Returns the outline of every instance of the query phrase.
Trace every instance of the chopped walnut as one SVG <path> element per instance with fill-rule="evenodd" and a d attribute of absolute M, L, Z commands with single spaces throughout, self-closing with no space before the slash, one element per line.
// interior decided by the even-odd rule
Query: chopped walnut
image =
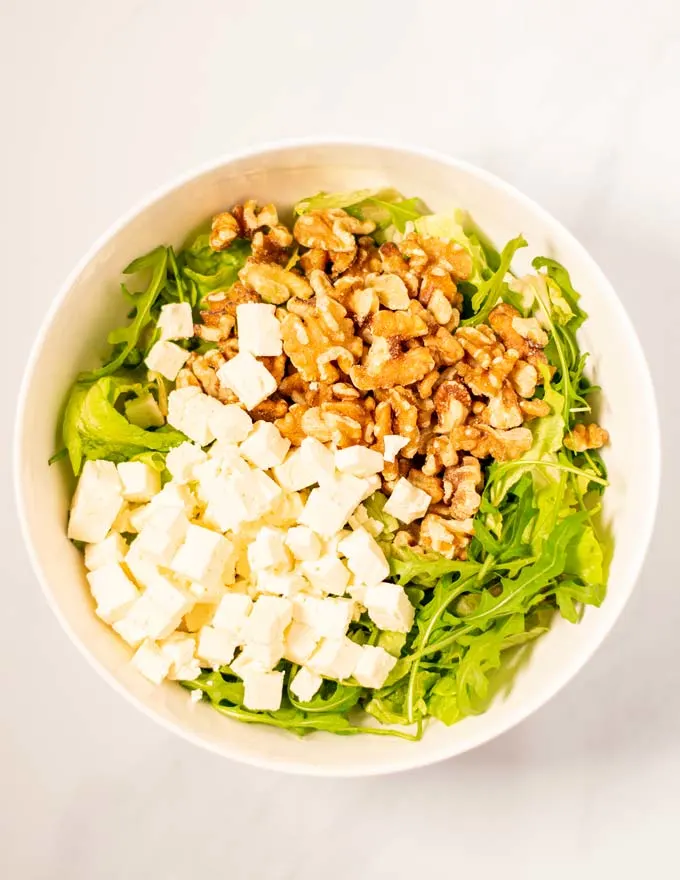
<path fill-rule="evenodd" d="M 369 369 L 359 365 L 353 367 L 350 372 L 350 376 L 355 386 L 362 391 L 391 388 L 398 385 L 410 385 L 423 379 L 434 367 L 434 361 L 432 356 L 426 348 L 418 347 L 405 352 L 395 351 L 393 356 L 388 359 L 383 360 L 378 368 Z"/>
<path fill-rule="evenodd" d="M 445 327 L 439 327 L 433 335 L 428 335 L 424 340 L 425 345 L 434 355 L 438 366 L 450 366 L 459 362 L 464 356 L 465 352 L 459 341 Z"/>
<path fill-rule="evenodd" d="M 592 449 L 598 449 L 609 442 L 609 435 L 607 431 L 595 423 L 589 424 L 579 424 L 575 425 L 572 431 L 565 437 L 564 444 L 565 446 L 575 452 L 583 452 Z"/>
<path fill-rule="evenodd" d="M 292 296 L 302 299 L 307 299 L 312 296 L 312 290 L 308 282 L 295 272 L 287 270 L 276 264 L 259 263 L 249 259 L 239 273 L 239 277 L 243 284 L 255 291 L 261 297 L 262 301 L 278 305 L 284 303 Z"/>
<path fill-rule="evenodd" d="M 356 252 L 357 246 L 355 235 L 365 235 L 374 231 L 376 225 L 371 221 L 362 221 L 354 218 L 341 208 L 322 211 L 311 211 L 300 216 L 295 223 L 293 234 L 298 243 L 308 248 L 319 248 L 329 252 Z"/>
<path fill-rule="evenodd" d="M 440 384 L 434 396 L 434 401 L 438 424 L 435 430 L 439 433 L 448 434 L 465 422 L 469 414 L 472 402 L 469 392 L 459 381 L 446 381 Z"/>
<path fill-rule="evenodd" d="M 463 531 L 456 528 L 453 521 L 429 512 L 424 518 L 421 525 L 419 543 L 423 548 L 437 552 L 449 559 L 457 558 L 462 559 L 466 558 L 466 549 L 470 542 L 470 536 Z"/>
<path fill-rule="evenodd" d="M 216 251 L 220 251 L 228 248 L 235 239 L 239 237 L 240 231 L 239 224 L 233 215 L 228 212 L 223 212 L 213 217 L 209 239 L 209 243 L 211 248 Z"/>
<path fill-rule="evenodd" d="M 476 489 L 482 485 L 482 477 L 480 464 L 477 458 L 470 456 L 464 457 L 460 466 L 447 468 L 445 472 L 443 482 L 445 503 L 449 506 L 451 519 L 464 520 L 474 516 L 478 511 L 481 501 L 481 496 Z"/>
<path fill-rule="evenodd" d="M 499 393 L 490 397 L 488 404 L 482 414 L 483 420 L 495 428 L 508 429 L 520 426 L 524 419 L 517 395 L 509 384 L 505 382 Z"/>
<path fill-rule="evenodd" d="M 404 310 L 409 308 L 410 299 L 408 291 L 404 282 L 400 276 L 394 273 L 385 273 L 381 275 L 369 275 L 366 279 L 368 289 L 374 290 L 377 294 L 380 304 L 391 310 Z"/>
<path fill-rule="evenodd" d="M 395 387 L 386 392 L 381 392 L 380 401 L 375 408 L 375 432 L 378 448 L 382 450 L 382 440 L 386 434 L 397 434 L 408 439 L 407 445 L 402 449 L 401 454 L 406 458 L 411 458 L 417 453 L 420 440 L 420 430 L 418 426 L 418 409 L 415 395 L 408 389 L 401 387 Z"/>
<path fill-rule="evenodd" d="M 432 475 L 428 475 L 416 468 L 411 468 L 408 473 L 408 479 L 413 485 L 429 494 L 433 503 L 439 503 L 444 497 L 444 489 L 440 478 Z"/>
<path fill-rule="evenodd" d="M 306 433 L 302 426 L 302 420 L 309 407 L 303 403 L 294 403 L 285 415 L 275 421 L 275 425 L 279 429 L 280 433 L 290 441 L 292 445 L 299 446 L 306 435 Z"/>
<path fill-rule="evenodd" d="M 530 449 L 533 441 L 533 435 L 528 428 L 520 427 L 504 430 L 497 429 L 481 423 L 470 425 L 462 425 L 454 429 L 451 436 L 452 441 L 458 449 L 471 452 L 473 456 L 481 459 L 490 456 L 499 461 L 514 460 Z"/>
<path fill-rule="evenodd" d="M 284 351 L 296 368 L 307 382 L 318 381 L 321 377 L 319 360 L 329 348 L 337 346 L 347 350 L 354 358 L 359 357 L 363 350 L 363 343 L 355 334 L 353 322 L 347 315 L 346 309 L 337 301 L 325 295 L 316 297 L 315 301 L 303 302 L 299 300 L 290 300 L 288 306 L 288 313 L 281 324 Z M 340 375 L 336 373 L 335 378 L 328 381 L 337 381 Z"/>
<path fill-rule="evenodd" d="M 453 242 L 446 242 L 437 238 L 422 236 L 415 233 L 409 233 L 398 245 L 401 254 L 408 259 L 409 268 L 417 274 L 422 275 L 426 270 L 436 266 L 450 272 L 456 280 L 466 280 L 470 277 L 472 270 L 472 259 L 469 253 L 459 245 Z"/>

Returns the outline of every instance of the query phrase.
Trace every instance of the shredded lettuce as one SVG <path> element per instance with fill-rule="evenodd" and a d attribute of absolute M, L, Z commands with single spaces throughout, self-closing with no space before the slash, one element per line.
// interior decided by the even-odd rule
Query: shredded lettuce
<path fill-rule="evenodd" d="M 239 271 L 244 265 L 251 252 L 250 243 L 244 239 L 237 239 L 224 251 L 214 251 L 210 246 L 208 232 L 199 232 L 188 241 L 179 256 L 181 275 L 191 291 L 192 305 L 200 307 L 202 300 L 209 294 L 215 291 L 231 287 L 237 280 Z"/>

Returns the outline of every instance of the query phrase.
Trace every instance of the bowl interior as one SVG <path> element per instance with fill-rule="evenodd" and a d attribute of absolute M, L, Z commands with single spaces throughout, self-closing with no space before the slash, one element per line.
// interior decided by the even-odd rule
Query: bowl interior
<path fill-rule="evenodd" d="M 36 568 L 52 606 L 77 644 L 110 682 L 159 721 L 191 739 L 222 754 L 257 764 L 311 773 L 344 775 L 383 772 L 422 764 L 465 751 L 512 726 L 552 696 L 590 656 L 614 622 L 633 587 L 649 539 L 656 500 L 658 464 L 657 420 L 648 371 L 634 332 L 614 292 L 594 262 L 564 228 L 533 203 L 490 175 L 441 157 L 373 145 L 323 144 L 275 148 L 235 159 L 203 171 L 157 196 L 133 213 L 91 251 L 55 303 L 36 346 L 24 387 L 17 437 L 17 485 L 24 526 Z M 580 342 L 590 354 L 589 377 L 605 389 L 599 417 L 613 438 L 606 454 L 611 483 L 605 497 L 604 521 L 615 537 L 616 549 L 611 565 L 609 594 L 601 610 L 589 608 L 578 627 L 558 619 L 551 633 L 537 643 L 530 661 L 520 673 L 510 694 L 496 701 L 490 711 L 451 728 L 433 724 L 419 744 L 383 737 L 337 737 L 320 733 L 302 740 L 274 729 L 231 722 L 205 705 L 190 703 L 186 692 L 174 683 L 155 688 L 129 667 L 129 649 L 95 617 L 84 577 L 82 558 L 65 537 L 65 525 L 72 484 L 65 466 L 48 467 L 64 397 L 77 372 L 93 363 L 109 328 L 123 317 L 124 307 L 117 289 L 121 269 L 133 258 L 160 243 L 180 245 L 189 231 L 212 214 L 248 197 L 285 206 L 318 190 L 344 190 L 393 185 L 408 196 L 419 195 L 434 211 L 465 207 L 498 245 L 521 232 L 530 243 L 513 266 L 525 271 L 534 255 L 550 255 L 565 264 L 590 316 Z"/>

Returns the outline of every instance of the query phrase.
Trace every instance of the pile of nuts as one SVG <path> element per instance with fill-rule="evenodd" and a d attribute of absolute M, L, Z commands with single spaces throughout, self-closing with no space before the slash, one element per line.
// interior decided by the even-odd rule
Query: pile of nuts
<path fill-rule="evenodd" d="M 401 476 L 431 495 L 428 513 L 397 536 L 399 542 L 437 551 L 450 558 L 465 558 L 483 483 L 480 459 L 503 461 L 519 458 L 533 444 L 527 422 L 550 412 L 547 403 L 536 397 L 548 336 L 535 317 L 525 318 L 509 304 L 500 304 L 491 311 L 487 323 L 460 327 L 461 295 L 456 287 L 472 273 L 472 258 L 462 246 L 412 232 L 378 246 L 371 236 L 375 223 L 355 218 L 342 209 L 313 210 L 296 218 L 292 232 L 280 222 L 276 207 L 249 201 L 213 218 L 210 245 L 219 252 L 238 238 L 249 238 L 253 250 L 233 287 L 208 295 L 196 335 L 217 345 L 205 354 L 193 353 L 177 380 L 177 386 L 195 385 L 224 402 L 237 402 L 231 391 L 221 386 L 216 374 L 221 365 L 238 353 L 238 340 L 234 334 L 236 305 L 250 301 L 276 304 L 283 342 L 283 354 L 260 359 L 278 382 L 277 392 L 251 411 L 252 418 L 272 421 L 295 446 L 308 436 L 341 448 L 359 443 L 384 453 L 384 435 L 401 435 L 407 442 L 382 472 L 382 489 L 388 496 Z"/>

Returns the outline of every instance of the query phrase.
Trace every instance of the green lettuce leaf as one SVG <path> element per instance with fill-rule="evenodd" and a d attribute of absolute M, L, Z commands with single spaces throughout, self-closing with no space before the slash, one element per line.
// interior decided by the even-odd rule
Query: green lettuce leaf
<path fill-rule="evenodd" d="M 209 232 L 199 232 L 188 242 L 179 255 L 181 273 L 191 289 L 196 304 L 199 308 L 202 300 L 209 294 L 215 291 L 229 288 L 237 281 L 239 272 L 244 265 L 251 252 L 250 243 L 243 239 L 237 239 L 226 250 L 214 251 L 209 245 Z"/>
<path fill-rule="evenodd" d="M 108 376 L 91 383 L 78 382 L 73 386 L 65 411 L 62 429 L 63 440 L 68 452 L 74 473 L 79 475 L 84 459 L 106 459 L 117 462 L 129 460 L 148 451 L 165 452 L 186 440 L 185 436 L 179 432 L 171 429 L 145 430 L 130 423 L 117 407 L 120 398 L 126 395 L 140 396 L 148 392 L 148 385 L 129 377 Z"/>

